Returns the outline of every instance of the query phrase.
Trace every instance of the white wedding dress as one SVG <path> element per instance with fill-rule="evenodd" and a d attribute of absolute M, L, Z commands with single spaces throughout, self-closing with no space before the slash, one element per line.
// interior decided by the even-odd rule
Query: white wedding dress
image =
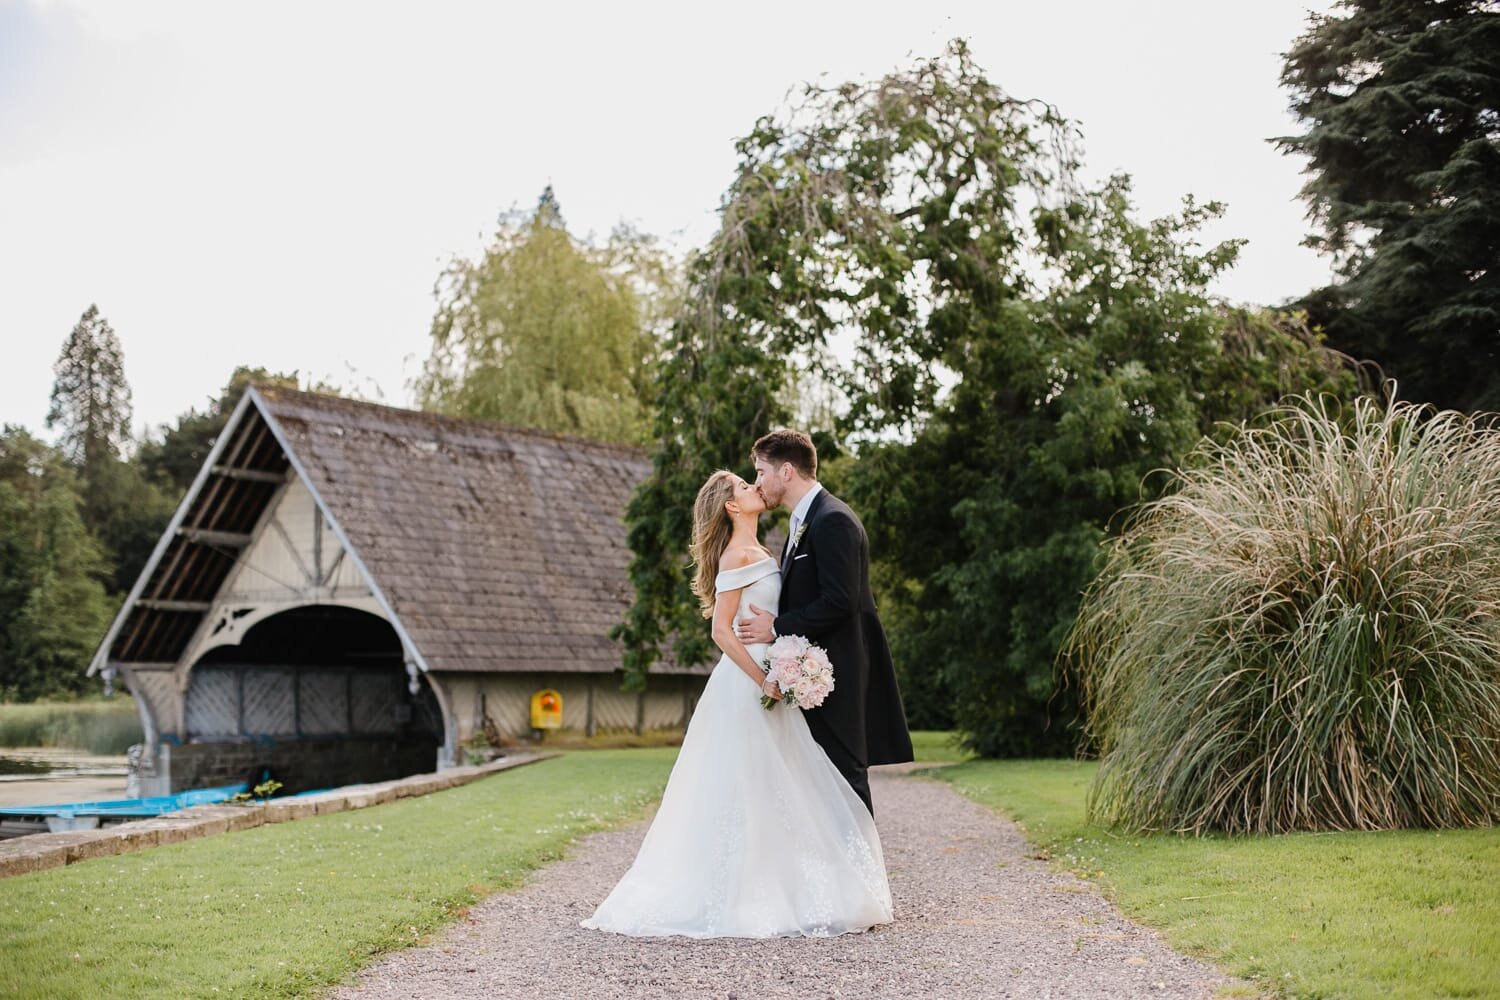
<path fill-rule="evenodd" d="M 866 807 L 812 737 L 800 709 L 782 704 L 769 711 L 761 706 L 757 683 L 725 655 L 713 670 L 692 717 L 658 811 L 631 868 L 583 926 L 634 936 L 740 937 L 829 936 L 892 921 L 892 902 L 877 829 Z M 775 560 L 767 559 L 717 576 L 718 592 L 742 588 L 738 615 L 748 616 L 751 602 L 761 608 L 776 608 L 781 579 Z M 766 647 L 753 644 L 748 650 L 758 662 Z"/>

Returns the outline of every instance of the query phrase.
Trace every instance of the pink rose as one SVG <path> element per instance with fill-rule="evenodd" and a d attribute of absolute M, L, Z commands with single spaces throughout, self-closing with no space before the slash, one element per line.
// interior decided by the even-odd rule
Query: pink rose
<path fill-rule="evenodd" d="M 772 643 L 767 651 L 764 664 L 768 673 L 790 703 L 805 708 L 815 707 L 823 702 L 834 687 L 833 670 L 825 650 L 800 636 L 781 636 Z"/>

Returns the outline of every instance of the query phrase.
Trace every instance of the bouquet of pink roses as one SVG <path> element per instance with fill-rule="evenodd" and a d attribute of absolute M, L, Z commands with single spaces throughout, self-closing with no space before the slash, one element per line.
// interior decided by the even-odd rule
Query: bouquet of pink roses
<path fill-rule="evenodd" d="M 777 684 L 784 697 L 779 700 L 763 695 L 761 700 L 764 707 L 769 710 L 782 700 L 799 707 L 810 708 L 821 704 L 834 687 L 833 670 L 825 650 L 800 636 L 791 635 L 777 638 L 770 646 L 762 663 L 769 675 Z"/>

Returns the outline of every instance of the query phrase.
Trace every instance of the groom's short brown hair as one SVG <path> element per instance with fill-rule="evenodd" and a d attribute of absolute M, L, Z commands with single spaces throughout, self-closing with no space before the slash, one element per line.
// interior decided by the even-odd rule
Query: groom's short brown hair
<path fill-rule="evenodd" d="M 784 462 L 789 462 L 807 479 L 816 479 L 817 459 L 816 449 L 809 435 L 797 430 L 784 429 L 771 432 L 758 439 L 752 447 L 752 457 L 764 458 L 774 466 L 779 466 Z"/>

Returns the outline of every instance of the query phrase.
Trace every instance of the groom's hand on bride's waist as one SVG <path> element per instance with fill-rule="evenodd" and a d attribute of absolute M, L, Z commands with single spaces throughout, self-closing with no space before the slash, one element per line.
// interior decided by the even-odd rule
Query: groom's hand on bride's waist
<path fill-rule="evenodd" d="M 736 620 L 736 635 L 747 645 L 772 642 L 775 638 L 774 627 L 775 615 L 751 603 L 752 616 Z"/>

